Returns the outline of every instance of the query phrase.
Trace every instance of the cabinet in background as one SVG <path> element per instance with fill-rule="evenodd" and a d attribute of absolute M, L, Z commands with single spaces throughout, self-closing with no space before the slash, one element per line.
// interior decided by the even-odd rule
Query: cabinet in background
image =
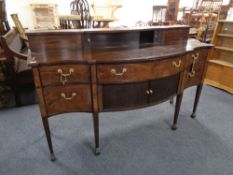
<path fill-rule="evenodd" d="M 44 29 L 53 29 L 58 28 L 59 24 L 59 21 L 57 9 L 57 5 L 55 4 L 32 4 L 30 5 L 31 7 L 33 19 L 33 22 L 34 28 L 39 29 L 43 28 Z"/>
<path fill-rule="evenodd" d="M 213 86 L 227 91 L 233 93 L 233 21 L 225 20 L 219 20 L 215 33 L 213 43 L 216 46 L 212 49 L 208 62 L 208 67 L 205 79 L 205 83 Z"/>

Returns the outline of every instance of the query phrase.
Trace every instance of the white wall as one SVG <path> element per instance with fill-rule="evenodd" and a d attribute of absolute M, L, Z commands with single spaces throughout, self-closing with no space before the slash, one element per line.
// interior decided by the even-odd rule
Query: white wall
<path fill-rule="evenodd" d="M 118 9 L 116 12 L 116 16 L 119 20 L 114 24 L 117 25 L 126 25 L 130 26 L 134 25 L 136 21 L 141 20 L 146 22 L 152 19 L 152 5 L 166 5 L 167 1 L 168 0 L 146 0 L 146 3 L 142 1 L 130 0 L 112 0 L 112 2 L 122 4 L 122 8 Z M 11 26 L 15 26 L 10 16 L 10 14 L 15 13 L 17 13 L 19 18 L 22 23 L 24 27 L 33 28 L 32 17 L 29 4 L 36 3 L 54 3 L 58 4 L 58 11 L 60 15 L 70 14 L 70 2 L 73 0 L 6 0 L 6 9 L 8 16 L 8 20 Z M 88 0 L 90 6 L 94 0 Z M 95 0 L 96 3 L 99 0 Z"/>
<path fill-rule="evenodd" d="M 121 2 L 123 6 L 122 8 L 117 11 L 116 16 L 119 20 L 117 24 L 120 24 L 130 26 L 134 26 L 136 22 L 140 20 L 146 22 L 150 21 L 152 18 L 152 6 L 155 5 L 165 5 L 167 4 L 167 0 L 144 0 L 146 1 L 138 0 L 127 0 L 123 1 L 123 0 Z"/>
<path fill-rule="evenodd" d="M 6 8 L 8 19 L 9 22 L 11 26 L 13 25 L 14 27 L 14 24 L 10 16 L 10 14 L 15 13 L 17 13 L 20 20 L 24 27 L 33 28 L 33 22 L 29 4 L 38 3 L 45 3 L 58 4 L 58 9 L 59 13 L 63 14 L 68 14 L 70 13 L 70 9 L 69 5 L 72 0 L 6 0 Z"/>
<path fill-rule="evenodd" d="M 145 1 L 139 0 L 112 0 L 113 3 L 119 3 L 123 5 L 122 8 L 118 9 L 116 12 L 116 16 L 119 20 L 116 22 L 112 24 L 115 25 L 121 25 L 134 26 L 137 21 L 141 20 L 145 22 L 147 22 L 151 20 L 152 16 L 152 6 L 155 5 L 165 5 L 167 4 L 167 0 L 143 0 Z M 10 14 L 15 13 L 17 13 L 19 18 L 22 23 L 24 27 L 33 28 L 32 17 L 29 4 L 36 3 L 53 3 L 58 4 L 58 11 L 60 15 L 70 14 L 70 2 L 73 0 L 6 0 L 6 9 L 8 16 L 8 20 L 11 26 L 13 26 L 14 25 L 12 20 L 10 16 Z M 192 7 L 193 1 L 194 0 L 180 0 L 180 7 L 182 7 L 187 6 Z M 94 0 L 88 0 L 90 6 L 92 4 Z M 225 4 L 229 2 L 229 0 L 224 0 Z M 98 3 L 98 1 L 105 1 L 103 0 L 96 0 L 94 1 Z"/>

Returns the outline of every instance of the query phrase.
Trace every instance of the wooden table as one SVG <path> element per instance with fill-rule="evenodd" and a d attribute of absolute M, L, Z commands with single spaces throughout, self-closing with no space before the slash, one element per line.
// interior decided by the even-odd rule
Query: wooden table
<path fill-rule="evenodd" d="M 51 156 L 51 160 L 55 160 L 49 128 L 48 118 L 57 114 L 69 112 L 89 112 L 93 114 L 93 118 L 95 139 L 95 150 L 96 154 L 100 154 L 99 135 L 99 113 L 106 111 L 116 111 L 134 109 L 158 104 L 169 99 L 174 96 L 177 96 L 172 129 L 177 129 L 177 122 L 184 90 L 193 85 L 197 86 L 197 91 L 192 115 L 193 119 L 196 115 L 197 105 L 201 92 L 207 57 L 211 45 L 205 44 L 193 39 L 188 41 L 189 30 L 188 26 L 162 26 L 143 28 L 109 29 L 64 30 L 48 31 L 30 31 L 27 33 L 32 54 L 28 61 L 33 68 L 35 82 L 40 108 L 42 118 Z"/>

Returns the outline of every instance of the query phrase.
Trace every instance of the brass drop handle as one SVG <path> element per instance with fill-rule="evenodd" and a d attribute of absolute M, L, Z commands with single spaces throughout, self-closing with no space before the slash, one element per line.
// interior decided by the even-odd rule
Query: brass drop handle
<path fill-rule="evenodd" d="M 74 71 L 73 67 L 72 69 L 71 67 L 69 70 L 69 73 L 63 73 L 63 70 L 62 69 L 58 69 L 57 71 L 60 75 L 64 77 L 71 76 L 71 75 Z"/>
<path fill-rule="evenodd" d="M 74 92 L 72 93 L 70 97 L 67 97 L 65 93 L 63 93 L 63 92 L 59 95 L 66 100 L 72 100 L 77 94 Z"/>
<path fill-rule="evenodd" d="M 199 53 L 196 53 L 196 56 L 194 53 L 192 56 L 193 60 L 192 69 L 191 67 L 191 72 L 188 73 L 188 75 L 190 78 L 194 77 L 196 72 L 195 71 L 195 65 L 199 57 Z"/>
<path fill-rule="evenodd" d="M 72 69 L 71 67 L 69 70 L 69 73 L 63 73 L 63 70 L 62 69 L 58 69 L 57 72 L 59 75 L 60 73 L 60 82 L 64 85 L 67 81 L 67 77 L 71 76 L 71 75 L 74 71 L 73 67 Z"/>
<path fill-rule="evenodd" d="M 172 62 L 173 65 L 177 68 L 179 68 L 181 65 L 182 61 L 180 60 L 179 59 L 178 63 L 175 61 Z"/>
<path fill-rule="evenodd" d="M 192 71 L 188 73 L 188 75 L 191 79 L 192 78 L 194 77 L 196 72 L 194 71 Z"/>
<path fill-rule="evenodd" d="M 117 72 L 116 69 L 112 68 L 111 71 L 111 73 L 117 76 L 123 76 L 125 72 L 126 73 L 127 72 L 127 68 L 123 68 L 121 72 Z"/>
<path fill-rule="evenodd" d="M 195 60 L 197 60 L 199 57 L 199 53 L 195 53 L 197 54 L 192 54 L 192 58 Z"/>

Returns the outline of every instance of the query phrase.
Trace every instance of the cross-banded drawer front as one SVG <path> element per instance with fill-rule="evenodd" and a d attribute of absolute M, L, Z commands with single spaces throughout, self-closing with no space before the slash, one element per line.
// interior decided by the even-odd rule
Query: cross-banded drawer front
<path fill-rule="evenodd" d="M 142 81 L 165 77 L 176 73 L 179 72 L 184 69 L 185 65 L 183 58 L 184 57 L 180 57 L 162 61 L 155 61 L 143 63 L 127 64 L 106 64 L 98 65 L 97 72 L 98 82 L 102 84 L 111 83 L 120 83 L 129 82 Z"/>
<path fill-rule="evenodd" d="M 80 84 L 79 85 L 59 86 L 50 87 L 44 88 L 44 96 L 47 108 L 48 115 L 50 115 L 67 112 L 82 111 L 91 111 L 91 96 L 90 85 Z"/>
<path fill-rule="evenodd" d="M 45 86 L 53 84 L 64 85 L 68 83 L 75 82 L 90 82 L 90 70 L 88 65 L 81 64 L 77 65 L 73 64 L 75 65 L 70 64 L 72 65 L 67 65 L 49 66 L 45 66 L 41 68 L 40 69 L 40 73 L 43 87 L 44 86 Z"/>

